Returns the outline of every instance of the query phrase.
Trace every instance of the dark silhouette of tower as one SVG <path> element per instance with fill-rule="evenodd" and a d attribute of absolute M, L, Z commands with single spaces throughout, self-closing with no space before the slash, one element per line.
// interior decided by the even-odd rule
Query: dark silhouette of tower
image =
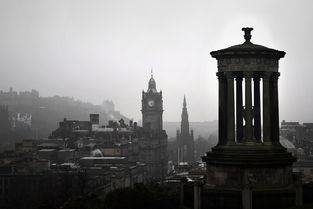
<path fill-rule="evenodd" d="M 187 106 L 186 99 L 184 95 L 182 112 L 181 119 L 181 129 L 180 133 L 178 129 L 177 134 L 178 154 L 178 163 L 181 162 L 194 162 L 194 145 L 193 130 L 189 131 L 189 124 Z"/>
<path fill-rule="evenodd" d="M 148 84 L 148 88 L 147 92 L 142 91 L 142 117 L 143 127 L 147 129 L 151 130 L 155 132 L 161 132 L 163 129 L 163 121 L 162 117 L 163 113 L 163 108 L 162 91 L 158 92 L 156 88 L 156 83 L 153 77 L 153 75 L 152 74 Z"/>
<path fill-rule="evenodd" d="M 148 89 L 146 92 L 142 91 L 142 115 L 143 129 L 142 136 L 139 140 L 140 146 L 141 151 L 139 157 L 140 162 L 144 162 L 147 167 L 147 177 L 151 179 L 161 179 L 165 177 L 167 173 L 167 163 L 168 159 L 167 154 L 167 135 L 163 127 L 163 121 L 162 116 L 163 112 L 163 108 L 162 91 L 158 92 L 156 88 L 156 83 L 152 74 L 148 84 Z"/>

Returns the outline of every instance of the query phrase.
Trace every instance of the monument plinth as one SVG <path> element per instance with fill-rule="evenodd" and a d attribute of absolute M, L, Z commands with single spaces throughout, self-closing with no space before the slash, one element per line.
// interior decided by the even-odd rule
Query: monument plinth
<path fill-rule="evenodd" d="M 255 209 L 284 208 L 302 203 L 299 199 L 299 186 L 296 186 L 296 179 L 292 172 L 292 163 L 296 160 L 279 142 L 279 112 L 278 97 L 279 59 L 285 57 L 285 52 L 254 44 L 250 41 L 252 28 L 243 28 L 245 43 L 220 50 L 211 52 L 211 56 L 217 59 L 218 65 L 217 77 L 219 81 L 218 135 L 218 144 L 202 158 L 207 165 L 207 180 L 204 190 L 204 205 L 209 208 L 234 208 Z"/>

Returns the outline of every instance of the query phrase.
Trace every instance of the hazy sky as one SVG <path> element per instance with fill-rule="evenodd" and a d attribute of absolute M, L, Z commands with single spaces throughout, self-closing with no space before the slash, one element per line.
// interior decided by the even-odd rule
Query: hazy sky
<path fill-rule="evenodd" d="M 293 120 L 304 122 L 313 122 L 313 63 L 313 11 L 313 1 L 309 0 L 287 1 L 288 0 L 228 1 L 192 0 L 117 0 L 108 1 L 102 0 L 58 0 L 47 1 L 43 0 L 0 0 L 0 90 L 7 90 L 10 86 L 18 91 L 36 89 L 43 96 L 61 95 L 74 97 L 81 100 L 99 104 L 105 99 L 113 100 L 117 109 L 127 116 L 136 120 L 141 119 L 141 90 L 146 90 L 150 76 L 150 70 L 152 66 L 158 89 L 163 91 L 164 107 L 164 121 L 180 121 L 183 95 L 186 94 L 190 121 L 217 120 L 217 79 L 215 74 L 217 70 L 216 60 L 210 57 L 209 52 L 243 42 L 242 26 L 254 27 L 251 42 L 286 51 L 286 57 L 280 61 L 281 76 L 279 80 L 280 119 Z"/>

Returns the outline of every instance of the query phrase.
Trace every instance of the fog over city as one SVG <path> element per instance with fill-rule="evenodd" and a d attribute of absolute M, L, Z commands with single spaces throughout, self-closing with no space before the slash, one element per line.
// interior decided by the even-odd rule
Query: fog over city
<path fill-rule="evenodd" d="M 0 90 L 7 90 L 11 87 L 18 91 L 37 89 L 42 97 L 55 95 L 68 96 L 84 101 L 100 104 L 105 99 L 114 100 L 115 108 L 128 117 L 141 120 L 141 90 L 147 90 L 152 67 L 158 90 L 163 90 L 164 111 L 163 121 L 180 121 L 183 96 L 186 95 L 189 117 L 189 121 L 208 121 L 217 119 L 217 107 L 218 79 L 216 78 L 217 64 L 215 59 L 211 58 L 209 52 L 244 42 L 242 27 L 253 27 L 251 42 L 284 51 L 288 54 L 280 62 L 279 96 L 280 108 L 280 120 L 307 122 L 313 122 L 312 71 L 313 25 L 312 1 L 307 0 L 293 1 L 280 0 L 272 1 L 235 1 L 179 0 L 167 1 L 163 0 L 103 1 L 60 0 L 56 1 L 34 0 L 23 1 L 13 0 L 8 1 L 2 0 L 0 4 Z"/>

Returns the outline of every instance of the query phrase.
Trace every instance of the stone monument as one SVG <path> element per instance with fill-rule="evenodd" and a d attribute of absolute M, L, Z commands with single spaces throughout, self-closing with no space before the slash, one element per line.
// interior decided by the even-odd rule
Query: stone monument
<path fill-rule="evenodd" d="M 218 144 L 202 158 L 207 165 L 207 178 L 203 190 L 203 208 L 232 208 L 255 209 L 284 208 L 301 204 L 301 183 L 292 171 L 292 163 L 296 160 L 279 142 L 279 112 L 278 97 L 279 59 L 285 57 L 285 52 L 254 44 L 250 41 L 252 28 L 243 28 L 245 42 L 242 44 L 211 52 L 211 56 L 217 59 L 218 65 L 217 77 L 219 81 L 218 134 Z M 262 81 L 263 91 L 259 88 Z"/>

